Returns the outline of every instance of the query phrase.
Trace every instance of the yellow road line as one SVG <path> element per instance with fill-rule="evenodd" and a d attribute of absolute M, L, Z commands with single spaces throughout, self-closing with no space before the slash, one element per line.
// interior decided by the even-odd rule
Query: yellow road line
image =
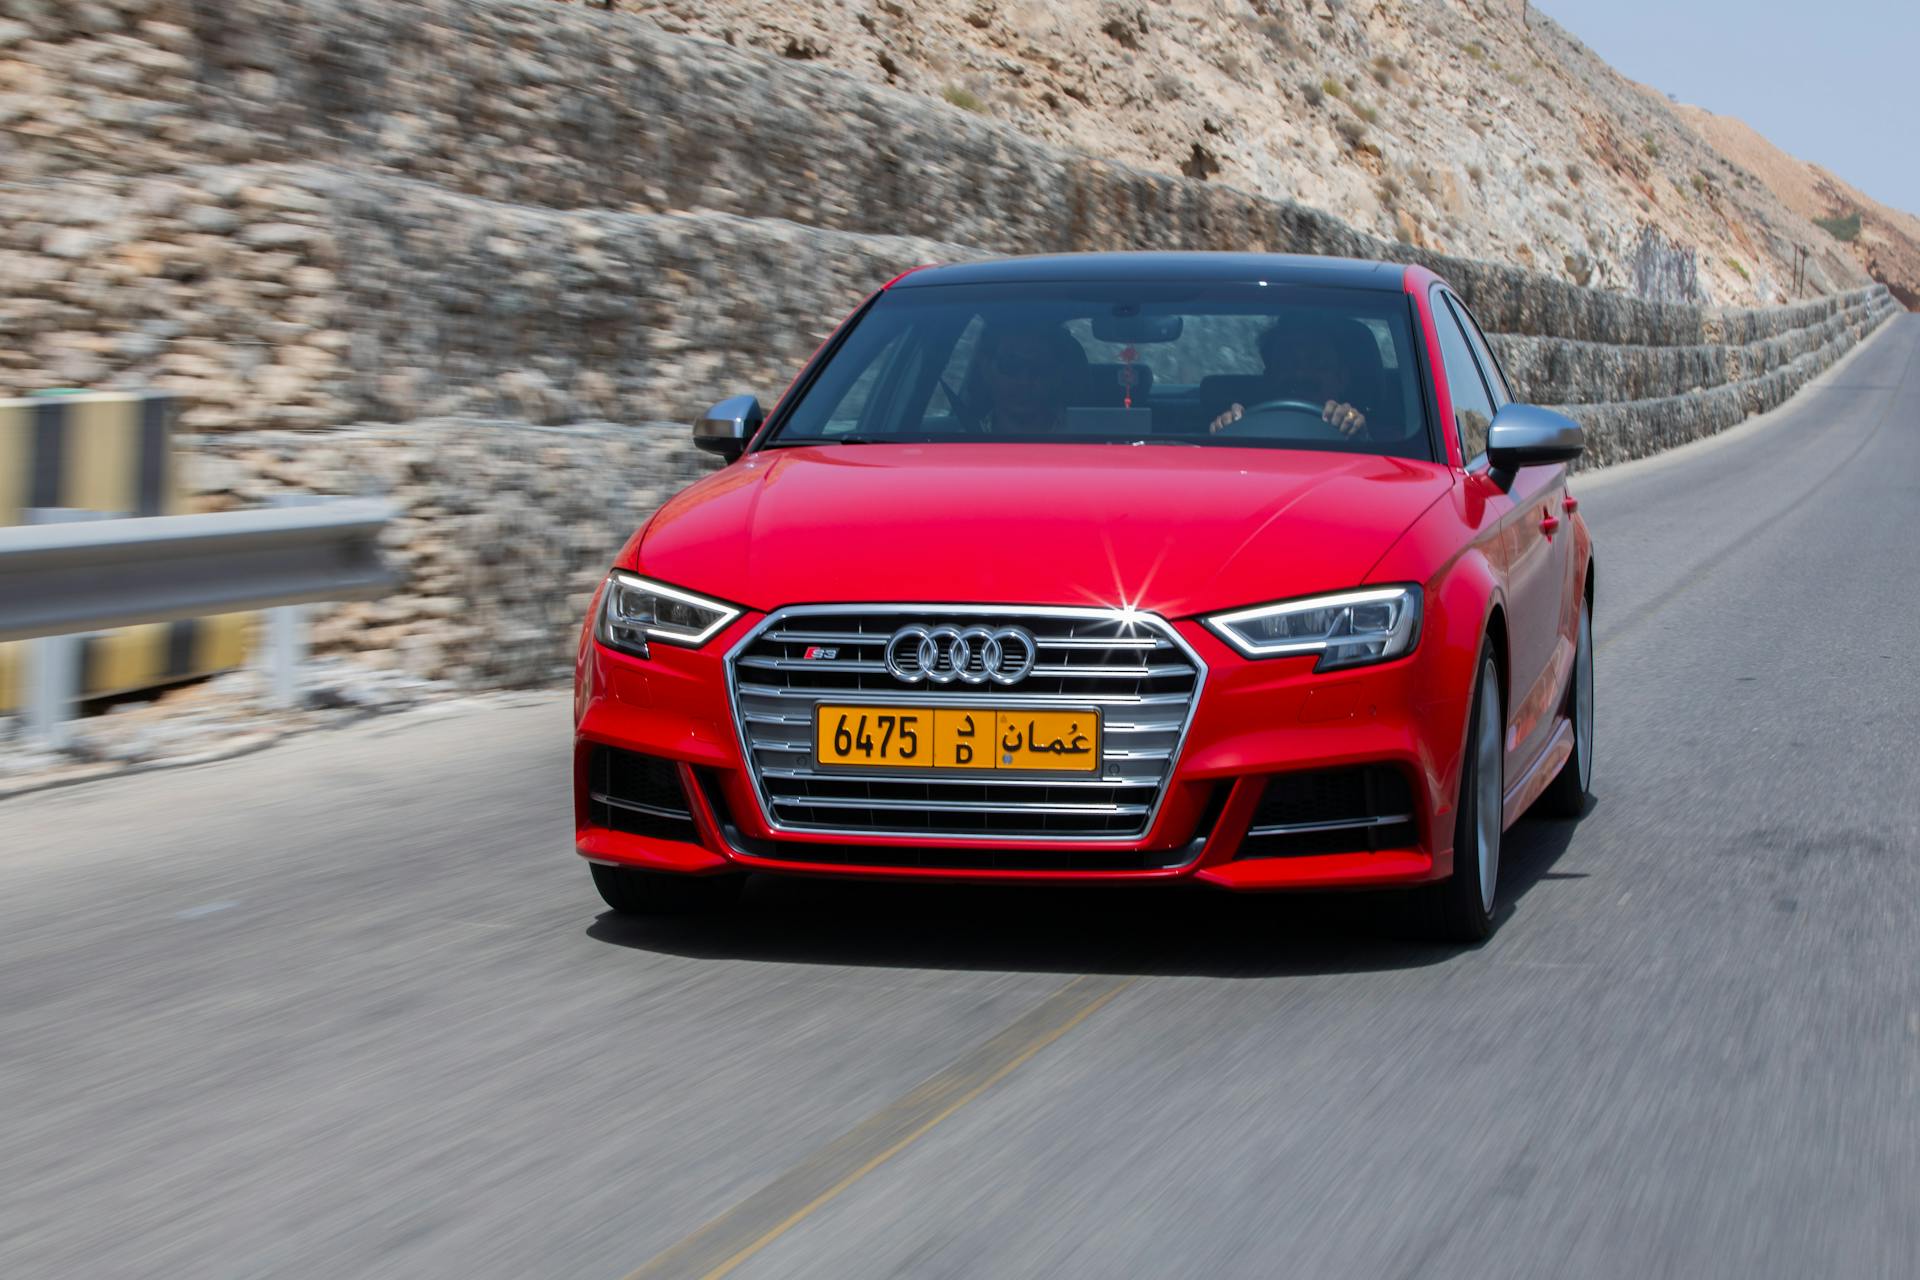
<path fill-rule="evenodd" d="M 1075 978 L 1002 1030 L 724 1213 L 630 1274 L 626 1280 L 720 1280 L 782 1235 L 979 1096 L 1116 997 L 1134 979 L 1089 975 Z"/>

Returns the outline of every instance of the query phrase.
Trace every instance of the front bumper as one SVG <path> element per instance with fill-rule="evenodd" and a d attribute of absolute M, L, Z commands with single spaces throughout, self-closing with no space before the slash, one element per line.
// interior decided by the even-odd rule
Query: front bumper
<path fill-rule="evenodd" d="M 576 677 L 575 813 L 577 851 L 592 861 L 687 874 L 720 874 L 739 870 L 868 878 L 1025 882 L 1157 882 L 1189 879 L 1237 890 L 1386 886 L 1418 883 L 1450 875 L 1453 813 L 1467 707 L 1466 682 L 1447 670 L 1445 647 L 1426 643 L 1402 661 L 1345 672 L 1315 674 L 1311 657 L 1249 661 L 1191 620 L 1172 625 L 1207 667 L 1205 684 L 1161 803 L 1145 835 L 1129 840 L 919 838 L 772 830 L 750 779 L 729 697 L 725 656 L 760 620 L 750 613 L 697 651 L 656 644 L 649 659 L 635 659 L 583 637 Z M 1392 847 L 1361 839 L 1356 849 L 1253 855 L 1273 842 L 1246 839 L 1274 774 L 1385 765 L 1404 777 L 1411 800 L 1410 822 L 1395 826 Z M 636 834 L 594 801 L 595 748 L 611 748 L 670 762 L 684 799 L 687 821 Z"/>

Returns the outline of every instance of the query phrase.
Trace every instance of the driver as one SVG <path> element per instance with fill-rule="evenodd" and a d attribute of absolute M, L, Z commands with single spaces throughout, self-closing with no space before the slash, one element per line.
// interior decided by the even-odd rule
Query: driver
<path fill-rule="evenodd" d="M 978 429 L 991 433 L 1045 433 L 1060 430 L 1072 392 L 1084 384 L 1090 364 L 1082 346 L 1068 333 L 1057 325 L 991 327 L 983 332 L 973 366 L 975 384 L 979 392 L 976 402 L 984 405 Z"/>
<path fill-rule="evenodd" d="M 1349 438 L 1367 438 L 1367 416 L 1354 404 L 1356 363 L 1342 352 L 1336 336 L 1325 324 L 1290 324 L 1278 320 L 1261 334 L 1257 343 L 1273 391 L 1269 399 L 1293 399 L 1322 403 L 1321 417 Z M 1247 408 L 1237 401 L 1209 423 L 1209 433 L 1217 433 L 1243 418 Z"/>

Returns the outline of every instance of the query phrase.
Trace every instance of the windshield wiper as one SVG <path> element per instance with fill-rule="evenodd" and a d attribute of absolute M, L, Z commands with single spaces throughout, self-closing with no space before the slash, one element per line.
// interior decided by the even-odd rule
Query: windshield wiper
<path fill-rule="evenodd" d="M 856 445 L 890 443 L 889 438 L 855 434 L 842 436 L 811 438 L 774 439 L 761 447 L 764 449 L 770 449 L 792 447 L 810 447 L 822 445 L 849 444 Z"/>

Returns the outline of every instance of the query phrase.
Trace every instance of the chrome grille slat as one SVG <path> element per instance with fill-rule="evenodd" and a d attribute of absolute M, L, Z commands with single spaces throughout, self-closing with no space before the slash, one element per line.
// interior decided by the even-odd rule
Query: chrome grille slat
<path fill-rule="evenodd" d="M 875 799 L 810 796 L 806 797 L 775 797 L 775 805 L 810 808 L 867 809 L 910 811 L 929 810 L 958 813 L 997 813 L 1005 807 L 996 802 L 929 801 L 913 800 L 898 801 Z M 1150 806 L 1142 804 L 1028 804 L 1020 805 L 1020 812 L 1030 814 L 1098 814 L 1120 816 L 1146 815 Z"/>
<path fill-rule="evenodd" d="M 1114 651 L 1159 650 L 1173 648 L 1169 641 L 1156 637 L 1144 638 L 1138 637 L 1070 637 L 1036 638 L 1038 648 L 1067 650 L 1084 649 L 1106 649 Z"/>
<path fill-rule="evenodd" d="M 1413 815 L 1408 813 L 1330 821 L 1266 825 L 1248 828 L 1247 836 L 1287 835 L 1363 829 L 1390 826 L 1413 822 Z"/>
<path fill-rule="evenodd" d="M 1155 679 L 1170 676 L 1192 674 L 1192 668 L 1184 664 L 1164 664 L 1141 667 L 1128 667 L 1064 664 L 1035 664 L 1032 674 L 1038 676 L 1078 676 L 1110 679 L 1114 678 Z"/>
<path fill-rule="evenodd" d="M 824 660 L 793 659 L 747 656 L 737 659 L 739 665 L 760 669 L 786 671 L 819 670 L 830 665 Z M 834 672 L 853 673 L 884 673 L 887 669 L 884 662 L 859 660 L 836 659 L 831 661 L 831 668 Z"/>
<path fill-rule="evenodd" d="M 687 819 L 691 815 L 685 810 L 622 799 L 599 791 L 592 791 L 588 794 L 593 802 L 614 808 L 652 816 L 679 819 Z"/>
<path fill-rule="evenodd" d="M 1151 828 L 1205 678 L 1204 664 L 1171 626 L 1157 617 L 1077 608 L 879 605 L 871 606 L 798 606 L 773 612 L 728 655 L 727 672 L 736 720 L 762 810 L 775 830 L 914 837 L 1134 840 Z M 1048 708 L 1095 707 L 1117 719 L 1104 723 L 1098 775 L 996 777 L 990 770 L 975 774 L 817 769 L 812 763 L 813 705 L 820 702 L 953 707 Z M 904 684 L 885 669 L 884 646 L 901 626 L 946 624 L 1023 627 L 1050 660 L 1039 662 L 1020 685 Z M 809 646 L 842 650 L 831 657 L 803 655 Z"/>

